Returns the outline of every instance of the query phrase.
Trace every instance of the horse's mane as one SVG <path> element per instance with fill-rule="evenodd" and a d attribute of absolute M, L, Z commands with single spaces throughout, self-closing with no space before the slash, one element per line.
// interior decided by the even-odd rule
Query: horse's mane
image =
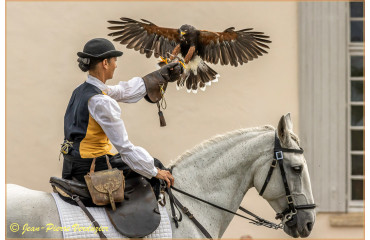
<path fill-rule="evenodd" d="M 176 165 L 186 158 L 213 144 L 217 143 L 226 139 L 229 139 L 235 136 L 236 136 L 251 132 L 259 132 L 275 130 L 274 126 L 269 125 L 265 125 L 265 126 L 256 127 L 252 128 L 247 128 L 235 130 L 226 133 L 221 135 L 217 135 L 213 137 L 202 142 L 191 149 L 187 151 L 178 157 L 169 164 L 169 168 L 170 168 Z"/>

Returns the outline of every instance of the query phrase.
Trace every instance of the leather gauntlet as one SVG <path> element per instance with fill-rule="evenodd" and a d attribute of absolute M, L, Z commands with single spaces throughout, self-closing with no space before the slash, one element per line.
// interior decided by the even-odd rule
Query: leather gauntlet
<path fill-rule="evenodd" d="M 164 94 L 167 87 L 168 82 L 173 82 L 179 79 L 181 74 L 183 71 L 183 69 L 180 63 L 176 62 L 175 63 L 171 63 L 164 66 L 160 69 L 149 74 L 143 77 L 147 92 L 147 94 L 145 97 L 146 100 L 152 103 L 156 103 L 160 101 L 162 99 L 163 95 Z"/>
<path fill-rule="evenodd" d="M 176 62 L 177 63 L 171 63 L 164 66 L 160 69 L 149 74 L 143 77 L 144 83 L 146 88 L 147 94 L 145 97 L 146 100 L 151 103 L 157 103 L 158 111 L 160 122 L 160 127 L 166 126 L 166 123 L 163 114 L 161 110 L 159 101 L 162 99 L 167 87 L 168 82 L 173 82 L 179 79 L 183 71 L 183 69 L 180 63 Z M 166 108 L 163 105 L 162 108 Z"/>
<path fill-rule="evenodd" d="M 146 100 L 151 103 L 156 103 L 160 101 L 167 87 L 168 82 L 163 78 L 159 71 L 155 71 L 143 77 L 144 83 L 146 88 L 147 94 L 145 97 Z"/>

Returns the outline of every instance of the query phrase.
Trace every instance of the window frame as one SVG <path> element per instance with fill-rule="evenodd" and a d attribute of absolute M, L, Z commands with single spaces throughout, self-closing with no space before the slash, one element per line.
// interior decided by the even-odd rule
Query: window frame
<path fill-rule="evenodd" d="M 347 77 L 347 118 L 347 180 L 347 212 L 362 212 L 364 209 L 364 200 L 352 200 L 352 180 L 362 180 L 364 183 L 364 174 L 360 175 L 352 175 L 352 155 L 362 155 L 364 162 L 365 151 L 352 150 L 352 143 L 351 138 L 352 130 L 361 130 L 365 132 L 364 126 L 352 126 L 352 106 L 361 106 L 365 107 L 364 100 L 360 102 L 361 101 L 351 102 L 351 85 L 352 81 L 362 81 L 364 84 L 365 82 L 364 76 L 360 77 L 351 77 L 351 56 L 361 56 L 365 59 L 364 48 L 364 42 L 351 42 L 351 21 L 364 21 L 364 17 L 351 17 L 350 14 L 351 11 L 350 2 L 348 2 L 347 23 L 348 35 L 347 33 L 348 41 L 348 46 Z"/>

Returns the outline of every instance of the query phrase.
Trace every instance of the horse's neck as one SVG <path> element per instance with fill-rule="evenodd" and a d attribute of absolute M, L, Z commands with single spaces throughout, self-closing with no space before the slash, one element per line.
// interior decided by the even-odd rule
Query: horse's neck
<path fill-rule="evenodd" d="M 173 172 L 175 179 L 175 186 L 194 195 L 233 211 L 237 210 L 245 194 L 249 188 L 253 187 L 253 175 L 256 163 L 264 161 L 273 146 L 273 130 L 269 127 L 253 130 L 243 130 L 231 133 L 214 139 L 200 145 L 182 156 L 175 165 Z M 214 208 L 176 194 L 193 207 L 188 207 L 193 213 L 197 217 L 212 219 L 211 226 L 219 232 L 212 233 L 219 235 L 214 237 L 221 237 L 226 228 L 229 224 L 233 216 Z"/>

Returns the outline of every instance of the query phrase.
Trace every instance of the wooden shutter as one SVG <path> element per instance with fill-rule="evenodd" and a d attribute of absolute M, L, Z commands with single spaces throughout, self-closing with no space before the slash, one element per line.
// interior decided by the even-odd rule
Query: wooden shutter
<path fill-rule="evenodd" d="M 346 197 L 347 175 L 346 171 L 347 161 L 346 111 L 347 87 L 347 41 L 348 37 L 347 12 L 347 2 L 299 2 L 299 55 L 300 67 L 299 71 L 300 129 L 300 136 L 309 168 L 314 197 L 320 212 L 332 212 L 345 211 L 347 201 Z"/>

